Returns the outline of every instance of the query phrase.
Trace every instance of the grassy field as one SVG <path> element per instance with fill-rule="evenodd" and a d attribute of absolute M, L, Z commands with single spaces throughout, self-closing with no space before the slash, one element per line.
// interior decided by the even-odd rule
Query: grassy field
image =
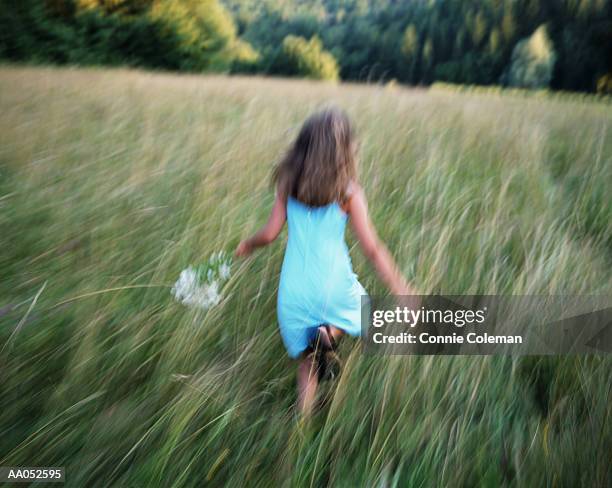
<path fill-rule="evenodd" d="M 610 486 L 612 438 L 611 357 L 374 357 L 361 354 L 357 341 L 345 340 L 340 351 L 346 363 L 340 380 L 320 391 L 326 403 L 309 424 L 300 422 L 294 411 L 295 372 L 277 333 L 275 299 L 286 234 L 275 244 L 235 266 L 223 303 L 207 312 L 196 312 L 174 302 L 169 290 L 181 270 L 219 250 L 229 250 L 265 220 L 273 198 L 268 179 L 273 164 L 308 114 L 329 101 L 340 105 L 353 117 L 361 142 L 360 169 L 373 220 L 407 277 L 425 292 L 465 294 L 609 294 L 612 289 L 612 116 L 609 105 L 505 96 L 267 79 L 184 76 L 117 70 L 67 70 L 2 67 L 0 75 L 0 465 L 66 466 L 68 486 L 462 486 Z M 355 247 L 352 252 L 356 273 L 371 294 L 385 291 Z"/>

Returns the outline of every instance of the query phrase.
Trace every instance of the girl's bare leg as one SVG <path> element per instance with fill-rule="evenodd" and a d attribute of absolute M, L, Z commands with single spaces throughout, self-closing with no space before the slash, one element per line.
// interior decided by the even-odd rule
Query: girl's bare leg
<path fill-rule="evenodd" d="M 312 412 L 318 384 L 318 379 L 316 358 L 314 353 L 311 353 L 300 359 L 298 367 L 298 376 L 297 380 L 298 384 L 298 406 L 300 411 L 304 416 L 309 417 Z"/>

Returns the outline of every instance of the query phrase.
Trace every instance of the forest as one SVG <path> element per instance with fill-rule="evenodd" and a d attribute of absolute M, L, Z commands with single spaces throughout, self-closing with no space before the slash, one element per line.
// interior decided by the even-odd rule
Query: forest
<path fill-rule="evenodd" d="M 0 58 L 6 62 L 71 65 L 116 65 L 173 71 L 243 73 L 368 82 L 387 82 L 392 80 L 409 85 L 427 85 L 435 81 L 475 85 L 494 85 L 574 91 L 609 93 L 612 89 L 612 8 L 609 0 L 313 0 L 24 0 L 19 2 L 0 0 Z"/>

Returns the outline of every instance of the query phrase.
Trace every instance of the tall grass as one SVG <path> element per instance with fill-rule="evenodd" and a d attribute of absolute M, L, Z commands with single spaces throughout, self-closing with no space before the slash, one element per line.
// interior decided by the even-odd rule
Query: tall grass
<path fill-rule="evenodd" d="M 190 310 L 173 301 L 169 290 L 181 269 L 221 249 L 232 250 L 239 240 L 263 223 L 273 198 L 268 182 L 271 167 L 308 113 L 328 102 L 339 104 L 353 117 L 361 140 L 361 174 L 373 220 L 407 276 L 423 291 L 462 294 L 611 293 L 612 229 L 612 118 L 607 106 L 566 101 L 282 80 L 164 75 L 122 70 L 66 70 L 3 67 L 0 76 L 0 465 L 66 466 L 68 486 L 498 486 L 609 486 L 611 479 L 611 362 L 609 357 L 371 357 L 362 354 L 356 341 L 344 340 L 340 353 L 346 362 L 341 378 L 321 389 L 322 407 L 309 424 L 294 414 L 294 364 L 286 357 L 276 327 L 275 297 L 285 237 L 237 266 L 223 304 L 206 312 Z M 355 247 L 354 267 L 370 294 L 386 292 Z"/>

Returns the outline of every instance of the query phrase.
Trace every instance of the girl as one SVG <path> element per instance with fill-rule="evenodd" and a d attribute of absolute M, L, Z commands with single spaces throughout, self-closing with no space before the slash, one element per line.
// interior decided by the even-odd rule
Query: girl
<path fill-rule="evenodd" d="M 368 296 L 353 271 L 347 245 L 344 239 L 346 222 L 349 221 L 365 255 L 375 268 L 381 279 L 395 296 L 415 294 L 400 274 L 391 256 L 384 245 L 378 238 L 368 216 L 366 198 L 357 181 L 355 146 L 351 125 L 344 111 L 332 108 L 313 115 L 306 120 L 297 138 L 275 169 L 273 179 L 276 189 L 276 197 L 268 222 L 256 234 L 240 243 L 236 251 L 236 256 L 248 256 L 255 248 L 267 245 L 274 241 L 288 221 L 288 239 L 280 277 L 277 305 L 277 312 L 282 339 L 290 357 L 298 359 L 298 406 L 306 416 L 311 412 L 319 379 L 315 373 L 322 358 L 314 353 L 314 349 L 332 350 L 343 332 L 356 336 L 361 334 L 361 296 Z"/>

